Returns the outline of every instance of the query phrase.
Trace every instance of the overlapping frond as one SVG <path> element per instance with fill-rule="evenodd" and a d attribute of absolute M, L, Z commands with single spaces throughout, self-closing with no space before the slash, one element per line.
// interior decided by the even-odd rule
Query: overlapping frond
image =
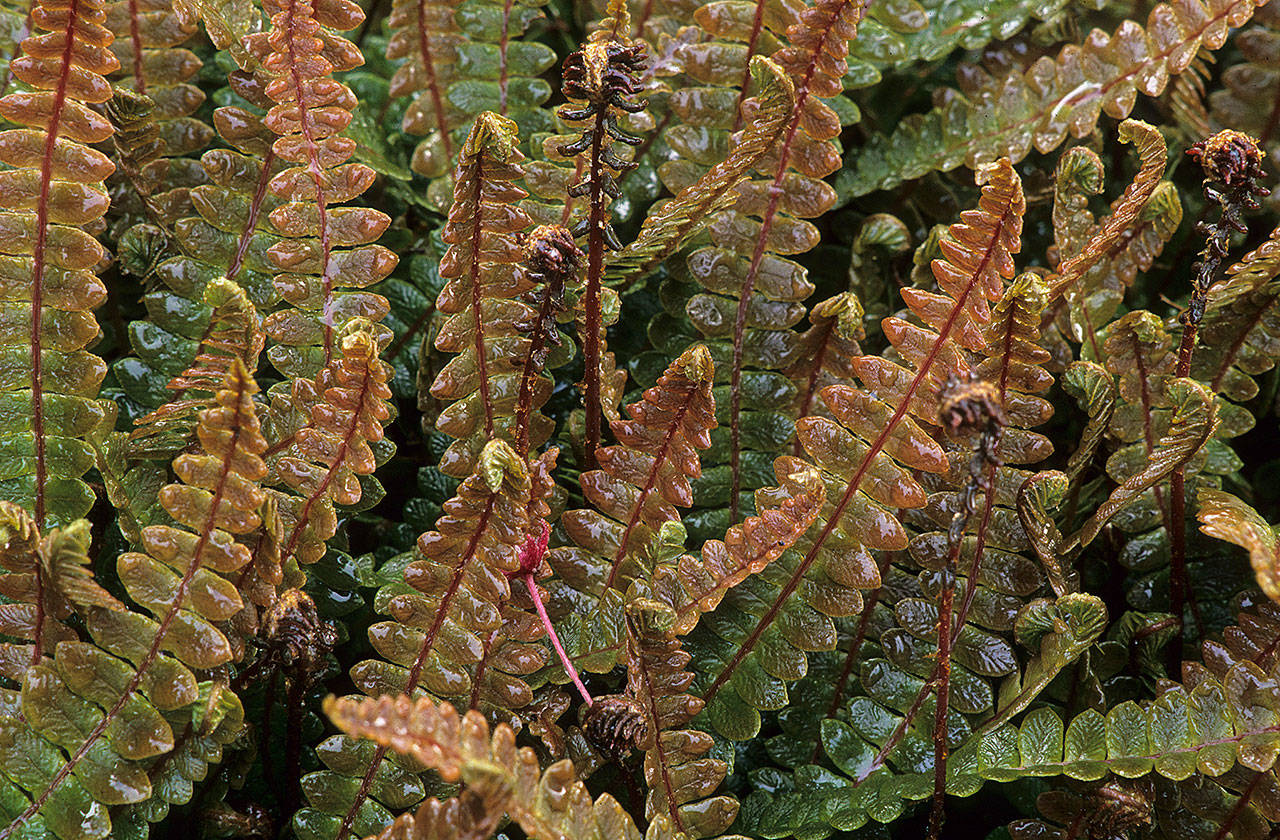
<path fill-rule="evenodd" d="M 438 429 L 457 439 L 441 459 L 440 470 L 461 478 L 471 471 L 482 447 L 492 438 L 504 439 L 524 454 L 548 440 L 553 425 L 539 410 L 550 396 L 552 383 L 541 371 L 548 354 L 561 340 L 555 321 L 565 306 L 565 290 L 576 284 L 581 255 L 564 227 L 540 226 L 524 236 L 530 220 L 516 202 L 526 194 L 513 183 L 522 176 L 515 123 L 490 111 L 478 117 L 461 152 L 454 180 L 454 199 L 442 237 L 448 248 L 440 264 L 440 275 L 447 280 L 435 307 L 447 317 L 435 338 L 436 349 L 456 354 L 436 376 L 429 393 L 446 405 L 435 422 Z"/>
<path fill-rule="evenodd" d="M 375 623 L 369 628 L 369 639 L 384 660 L 367 660 L 352 668 L 352 680 L 368 695 L 411 693 L 419 689 L 468 704 L 490 636 L 503 628 L 502 606 L 512 595 L 507 576 L 519 570 L 518 552 L 526 536 L 532 488 L 529 464 L 501 440 L 493 440 L 482 451 L 474 472 L 462 482 L 434 529 L 419 537 L 417 557 L 404 568 L 403 584 L 393 587 L 379 601 L 392 620 Z M 330 768 L 315 775 L 305 786 L 315 811 L 304 810 L 298 818 L 316 836 L 336 836 L 385 812 L 366 798 L 381 791 L 370 786 L 383 761 L 385 746 L 370 756 L 349 740 L 342 743 L 327 763 Z"/>
<path fill-rule="evenodd" d="M 389 275 L 399 260 L 393 252 L 375 243 L 391 222 L 389 216 L 371 208 L 338 206 L 356 199 L 370 186 L 375 174 L 367 165 L 350 162 L 357 141 L 343 135 L 358 100 L 347 86 L 333 78 L 334 73 L 352 69 L 364 61 L 359 49 L 337 33 L 354 28 L 365 19 L 359 6 L 349 2 L 311 3 L 306 0 L 271 0 L 263 6 L 272 18 L 271 32 L 251 35 L 247 43 L 262 65 L 267 81 L 263 94 L 273 102 L 262 123 L 278 136 L 270 148 L 287 166 L 269 182 L 269 190 L 282 201 L 268 216 L 282 238 L 267 251 L 278 273 L 273 280 L 277 291 L 289 306 L 265 318 L 264 329 L 276 344 L 267 351 L 272 362 L 285 376 L 311 378 L 341 355 L 337 334 L 350 317 L 367 318 L 383 344 L 390 331 L 378 324 L 388 310 L 385 298 L 362 290 Z"/>
<path fill-rule="evenodd" d="M 565 584 L 595 601 L 611 588 L 624 594 L 632 581 L 648 579 L 654 561 L 645 554 L 664 523 L 681 521 L 678 509 L 692 504 L 690 481 L 701 473 L 698 451 L 710 445 L 709 431 L 715 426 L 715 404 L 712 392 L 714 365 L 705 347 L 695 345 L 673 361 L 657 384 L 644 393 L 643 399 L 627 407 L 630 419 L 613 421 L 612 428 L 618 443 L 599 452 L 600 469 L 581 474 L 584 498 L 595 507 L 566 512 L 560 520 L 571 544 L 551 550 L 547 560 Z"/>
<path fill-rule="evenodd" d="M 936 110 L 904 119 L 890 136 L 878 136 L 857 153 L 837 184 L 843 195 L 857 196 L 938 170 L 946 171 L 963 164 L 971 167 L 1004 156 L 1018 162 L 1033 149 L 1043 153 L 1057 148 L 1068 136 L 1081 137 L 1093 130 L 1103 112 L 1117 120 L 1129 116 L 1139 95 L 1158 96 L 1172 77 L 1184 72 L 1201 49 L 1216 49 L 1224 43 L 1230 28 L 1242 26 L 1263 3 L 1252 0 L 1197 0 L 1156 5 L 1148 14 L 1146 27 L 1127 20 L 1111 35 L 1095 28 L 1081 44 L 1069 44 L 1055 56 L 1043 56 L 1026 70 L 1016 69 L 984 79 L 982 85 L 962 94 L 951 90 Z"/>
<path fill-rule="evenodd" d="M 68 523 L 88 513 L 95 496 L 81 478 L 94 461 L 84 438 L 105 416 L 94 400 L 106 371 L 103 361 L 85 350 L 97 338 L 98 326 L 92 312 L 107 296 L 94 270 L 106 252 L 85 228 L 101 219 L 111 204 L 102 182 L 115 168 L 106 156 L 90 147 L 111 137 L 111 124 L 90 107 L 111 98 L 111 87 L 104 77 L 120 66 L 110 50 L 113 34 L 101 24 L 104 6 L 96 0 L 46 0 L 32 6 L 32 21 L 39 32 L 23 40 L 23 55 L 9 63 L 9 71 L 27 87 L 0 98 L 0 115 L 18 127 L 0 133 L 0 159 L 9 166 L 0 176 L 0 286 L 6 325 L 0 334 L 7 364 L 0 382 L 0 402 L 13 423 L 2 448 L 6 467 L 0 475 L 0 496 L 23 505 L 39 523 Z"/>
<path fill-rule="evenodd" d="M 156 617 L 128 611 L 83 577 L 74 591 L 93 645 L 72 639 L 59 642 L 50 660 L 37 658 L 21 679 L 22 716 L 14 716 L 6 723 L 7 749 L 0 760 L 9 779 L 30 793 L 30 803 L 9 828 L 33 818 L 45 820 L 59 836 L 106 837 L 113 828 L 105 806 L 136 806 L 146 819 L 163 819 L 170 804 L 187 802 L 191 795 L 190 779 L 204 774 L 206 762 L 217 759 L 220 748 L 238 735 L 244 717 L 236 696 L 215 683 L 198 684 L 193 672 L 205 672 L 231 662 L 244 649 L 223 632 L 244 608 L 236 573 L 251 560 L 251 548 L 237 540 L 262 527 L 257 511 L 265 496 L 258 482 L 266 475 L 265 450 L 253 400 L 256 384 L 242 365 L 234 364 L 211 406 L 201 412 L 198 433 L 202 451 L 182 453 L 173 463 L 181 482 L 165 486 L 159 500 L 175 524 L 146 527 L 141 534 L 146 552 L 125 552 L 117 562 L 117 574 L 132 601 Z M 205 701 L 213 715 L 195 734 L 200 752 L 152 779 L 151 766 L 164 767 L 170 752 L 191 746 L 180 722 L 169 717 Z M 87 794 L 91 799 L 80 804 L 85 820 L 71 835 L 58 826 L 70 823 L 57 813 Z M 82 556 L 88 549 L 87 522 L 67 529 Z M 36 732 L 50 743 L 35 749 L 31 742 Z M 46 769 L 38 782 L 28 772 L 42 766 Z"/>
<path fill-rule="evenodd" d="M 685 121 L 666 133 L 666 140 L 682 159 L 662 166 L 660 173 L 673 192 L 693 182 L 701 167 L 719 163 L 703 137 L 713 130 L 728 149 L 736 132 L 753 122 L 764 102 L 748 98 L 749 56 L 767 46 L 778 45 L 771 57 L 793 83 L 794 104 L 750 176 L 737 188 L 737 204 L 717 214 L 707 226 L 711 244 L 689 253 L 685 266 L 690 282 L 684 314 L 709 344 L 729 389 L 722 413 L 725 454 L 715 459 L 726 481 L 701 493 L 698 506 L 727 509 L 707 516 L 715 522 L 712 533 L 723 533 L 751 503 L 750 492 L 767 481 L 768 466 L 791 440 L 791 418 L 766 399 L 754 400 L 743 379 L 759 371 L 767 381 L 798 359 L 799 345 L 792 328 L 806 316 L 803 302 L 814 291 L 805 270 L 790 257 L 810 251 L 817 243 L 817 229 L 811 222 L 835 205 L 835 192 L 821 180 L 840 166 L 835 139 L 841 131 L 842 116 L 837 112 L 849 43 L 855 38 L 868 6 L 859 0 L 824 0 L 811 6 L 784 6 L 766 13 L 764 3 L 751 15 L 730 3 L 707 3 L 695 13 L 695 19 L 714 39 L 685 50 L 686 73 L 697 83 L 673 95 L 673 108 Z"/>
<path fill-rule="evenodd" d="M 111 48 L 120 63 L 117 97 L 124 96 L 137 117 L 153 122 L 143 155 L 122 154 L 119 162 L 138 197 L 145 204 L 154 222 L 167 228 L 177 219 L 191 214 L 188 189 L 205 181 L 205 174 L 197 162 L 186 157 L 205 150 L 215 134 L 212 128 L 194 115 L 206 99 L 204 94 L 191 80 L 201 70 L 202 60 L 184 45 L 196 31 L 195 22 L 182 19 L 168 3 L 118 0 L 105 4 L 106 25 L 116 36 Z"/>
<path fill-rule="evenodd" d="M 503 723 L 492 730 L 481 714 L 472 710 L 460 716 L 449 704 L 437 705 L 425 697 L 412 703 L 406 698 L 383 697 L 378 699 L 328 699 L 325 711 L 340 728 L 354 736 L 367 738 L 409 755 L 438 772 L 445 781 L 461 781 L 484 790 L 503 788 L 509 791 L 508 814 L 533 840 L 578 840 L 596 836 L 635 840 L 641 837 L 632 820 L 612 797 L 606 794 L 593 801 L 584 784 L 576 778 L 572 763 L 565 759 L 542 771 L 535 753 L 528 747 L 516 748 L 514 732 Z"/>
<path fill-rule="evenodd" d="M 220 328 L 206 297 L 210 285 L 223 278 L 239 285 L 260 314 L 269 312 L 281 298 L 272 280 L 273 266 L 266 253 L 279 239 L 267 216 L 280 202 L 266 189 L 269 180 L 282 166 L 271 147 L 275 135 L 261 121 L 261 109 L 270 105 L 263 93 L 263 81 L 238 70 L 229 76 L 231 91 L 246 101 L 244 105 L 226 105 L 213 111 L 213 122 L 222 141 L 230 147 L 207 150 L 200 158 L 201 182 L 189 189 L 186 198 L 195 212 L 173 222 L 172 237 L 179 253 L 139 269 L 160 282 L 143 297 L 148 317 L 129 325 L 129 342 L 136 355 L 122 358 L 113 365 L 113 374 L 130 400 L 138 405 L 138 415 L 170 401 L 169 383 L 191 367 L 205 340 Z M 252 372 L 258 365 L 245 361 Z"/>
<path fill-rule="evenodd" d="M 898 509 L 923 507 L 927 494 L 909 470 L 943 474 L 949 466 L 944 452 L 928 432 L 939 420 L 938 394 L 949 377 L 972 371 L 967 353 L 987 347 L 985 328 L 991 320 L 990 303 L 1002 297 L 1005 279 L 1012 277 L 1025 205 L 1020 182 L 1007 160 L 980 171 L 983 188 L 978 210 L 967 211 L 942 244 L 945 257 L 932 264 L 940 292 L 904 288 L 903 298 L 924 327 L 895 316 L 884 320 L 884 330 L 905 364 L 900 365 L 882 357 L 862 356 L 852 364 L 867 390 L 837 384 L 821 393 L 833 419 L 811 415 L 798 421 L 797 434 L 827 485 L 827 502 L 820 517 L 824 525 L 798 540 L 795 552 L 774 564 L 768 579 L 754 578 L 728 599 L 750 619 L 712 625 L 698 656 L 709 663 L 698 685 L 713 724 L 723 734 L 740 740 L 754 736 L 760 724 L 759 710 L 777 708 L 787 703 L 786 682 L 805 675 L 805 650 L 829 650 L 837 643 L 832 617 L 855 615 L 864 607 L 860 591 L 879 588 L 882 579 L 870 552 L 902 550 L 909 540 L 897 516 Z M 786 455 L 776 463 L 780 483 L 803 471 L 803 461 Z M 780 649 L 791 652 L 786 658 L 767 652 Z M 804 632 L 790 630 L 797 621 Z"/>
<path fill-rule="evenodd" d="M 707 756 L 715 740 L 707 733 L 686 727 L 702 708 L 701 701 L 685 692 L 694 679 L 688 668 L 690 657 L 674 634 L 676 612 L 657 602 L 637 598 L 626 605 L 628 696 L 640 707 L 645 731 L 637 746 L 644 751 L 643 771 L 648 790 L 644 816 L 650 820 L 660 813 L 668 817 L 675 829 L 692 837 L 718 836 L 726 830 L 737 815 L 738 802 L 729 795 L 711 796 L 723 782 L 728 767 L 723 761 Z"/>

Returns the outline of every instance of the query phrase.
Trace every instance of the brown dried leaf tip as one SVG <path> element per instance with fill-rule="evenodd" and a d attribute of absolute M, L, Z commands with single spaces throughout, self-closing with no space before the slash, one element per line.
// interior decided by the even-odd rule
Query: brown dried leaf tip
<path fill-rule="evenodd" d="M 592 704 L 584 708 L 582 715 L 582 725 L 584 733 L 592 744 L 611 760 L 620 761 L 648 735 L 646 718 L 638 702 L 628 695 L 607 695 L 595 698 Z"/>

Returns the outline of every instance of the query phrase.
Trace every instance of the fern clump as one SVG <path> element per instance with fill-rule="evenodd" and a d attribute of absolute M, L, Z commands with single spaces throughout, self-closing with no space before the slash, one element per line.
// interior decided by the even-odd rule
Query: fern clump
<path fill-rule="evenodd" d="M 1148 4 L 940 0 L 521 0 L 37 0 L 0 5 L 0 706 L 0 840 L 143 840 L 166 837 L 322 840 L 681 840 L 749 838 L 1252 840 L 1280 835 L 1280 397 L 1280 12 L 1265 0 L 1185 0 Z"/>

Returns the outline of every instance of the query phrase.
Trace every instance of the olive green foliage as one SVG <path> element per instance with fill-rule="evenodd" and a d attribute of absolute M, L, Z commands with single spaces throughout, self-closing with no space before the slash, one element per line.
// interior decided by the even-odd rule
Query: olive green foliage
<path fill-rule="evenodd" d="M 1263 840 L 1280 832 L 1280 5 L 1262 0 L 705 0 L 0 0 L 0 840 L 276 840 L 698 840 L 708 838 Z"/>

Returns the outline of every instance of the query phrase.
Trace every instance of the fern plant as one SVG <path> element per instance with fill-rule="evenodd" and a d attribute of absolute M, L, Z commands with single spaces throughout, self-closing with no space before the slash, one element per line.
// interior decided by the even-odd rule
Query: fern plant
<path fill-rule="evenodd" d="M 1121 3 L 811 0 L 506 0 L 38 0 L 0 4 L 0 744 L 0 840 L 141 840 L 174 836 L 316 840 L 824 838 L 1263 838 L 1280 833 L 1280 492 L 1280 242 L 1277 11 L 1264 0 L 1182 0 L 1136 9 Z"/>

